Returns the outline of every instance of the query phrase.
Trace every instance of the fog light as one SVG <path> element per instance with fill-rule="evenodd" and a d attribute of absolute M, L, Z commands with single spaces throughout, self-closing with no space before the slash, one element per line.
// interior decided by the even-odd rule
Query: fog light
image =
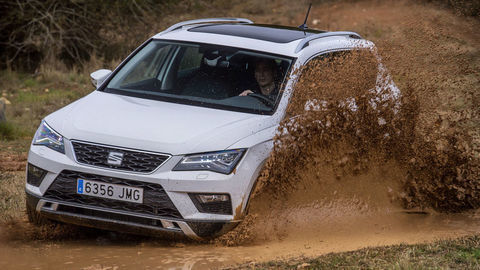
<path fill-rule="evenodd" d="M 229 194 L 189 194 L 189 195 L 197 209 L 202 213 L 225 214 L 232 214 L 232 206 L 230 196 Z"/>
<path fill-rule="evenodd" d="M 47 173 L 47 171 L 28 163 L 27 170 L 27 183 L 34 186 L 38 187 Z"/>
<path fill-rule="evenodd" d="M 224 202 L 229 201 L 229 195 L 221 194 L 222 195 L 216 194 L 211 194 L 207 195 L 197 195 L 197 197 L 201 203 L 205 204 L 205 203 Z"/>

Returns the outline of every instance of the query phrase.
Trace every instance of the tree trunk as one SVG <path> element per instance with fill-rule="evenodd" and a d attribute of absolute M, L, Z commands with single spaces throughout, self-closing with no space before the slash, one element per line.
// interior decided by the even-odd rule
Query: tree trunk
<path fill-rule="evenodd" d="M 4 101 L 0 99 L 0 123 L 4 121 L 6 121 L 5 111 L 6 109 L 6 105 Z"/>

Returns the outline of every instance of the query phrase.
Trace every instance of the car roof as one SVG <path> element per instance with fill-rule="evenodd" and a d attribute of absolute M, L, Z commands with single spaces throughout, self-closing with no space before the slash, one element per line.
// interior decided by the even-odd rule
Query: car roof
<path fill-rule="evenodd" d="M 199 26 L 188 29 L 187 31 L 226 35 L 262 40 L 277 43 L 287 43 L 310 36 L 314 34 L 325 33 L 326 31 L 313 30 L 309 29 L 303 30 L 293 27 L 276 25 L 258 24 L 247 24 L 243 23 L 239 24 L 226 23 L 224 24 L 212 24 Z"/>
<path fill-rule="evenodd" d="M 307 47 L 313 42 L 316 44 L 321 43 L 325 45 L 324 47 L 329 50 L 337 48 L 347 49 L 360 46 L 367 41 L 362 39 L 359 35 L 353 32 L 331 32 L 308 29 L 303 30 L 299 28 L 278 25 L 256 24 L 247 19 L 231 18 L 212 18 L 210 19 L 202 19 L 183 22 L 173 25 L 166 30 L 155 35 L 152 39 L 158 39 L 191 42 L 213 44 L 242 48 L 293 57 L 297 57 L 302 54 L 302 50 Z"/>

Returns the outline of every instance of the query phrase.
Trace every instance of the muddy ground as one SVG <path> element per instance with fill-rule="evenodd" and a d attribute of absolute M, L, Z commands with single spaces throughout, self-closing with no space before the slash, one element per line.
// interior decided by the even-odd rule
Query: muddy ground
<path fill-rule="evenodd" d="M 152 239 L 67 226 L 52 225 L 38 229 L 27 224 L 21 203 L 25 155 L 17 152 L 15 143 L 1 142 L 0 167 L 5 201 L 0 209 L 5 212 L 0 229 L 0 268 L 5 269 L 59 269 L 176 268 L 181 269 L 221 267 L 234 264 L 305 256 L 313 257 L 328 253 L 401 243 L 416 243 L 476 234 L 480 231 L 480 214 L 477 209 L 480 205 L 480 38 L 478 18 L 466 17 L 433 3 L 404 1 L 362 1 L 354 2 L 314 4 L 309 21 L 311 27 L 327 30 L 354 30 L 378 45 L 380 55 L 402 93 L 398 110 L 392 111 L 398 102 L 389 100 L 372 110 L 368 101 L 382 94 L 365 91 L 369 76 L 359 76 L 358 72 L 368 75 L 368 67 L 329 70 L 323 65 L 325 72 L 315 73 L 301 81 L 288 113 L 301 116 L 295 125 L 286 120 L 282 125 L 289 133 L 276 139 L 276 152 L 269 160 L 261 178 L 244 223 L 227 235 L 209 243 L 196 243 L 183 239 Z M 326 85 L 325 80 L 346 74 L 360 79 L 348 82 L 353 92 L 342 92 L 338 84 Z M 313 97 L 333 105 L 323 110 L 305 111 L 305 102 Z M 346 97 L 355 96 L 361 113 L 354 113 L 339 105 Z M 291 23 L 292 18 L 282 18 L 280 13 L 276 18 L 259 16 L 258 22 Z M 303 21 L 303 14 L 299 13 L 292 20 Z M 287 149 L 281 145 L 294 145 Z"/>

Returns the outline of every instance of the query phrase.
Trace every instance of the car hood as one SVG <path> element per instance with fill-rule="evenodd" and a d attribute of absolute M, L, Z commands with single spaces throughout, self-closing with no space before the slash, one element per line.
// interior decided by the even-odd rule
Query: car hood
<path fill-rule="evenodd" d="M 273 125 L 271 116 L 258 115 L 157 101 L 95 91 L 87 96 L 47 116 L 45 120 L 50 126 L 69 140 L 77 140 L 156 152 L 168 153 L 173 155 L 221 150 L 227 149 L 231 145 L 241 139 Z"/>

